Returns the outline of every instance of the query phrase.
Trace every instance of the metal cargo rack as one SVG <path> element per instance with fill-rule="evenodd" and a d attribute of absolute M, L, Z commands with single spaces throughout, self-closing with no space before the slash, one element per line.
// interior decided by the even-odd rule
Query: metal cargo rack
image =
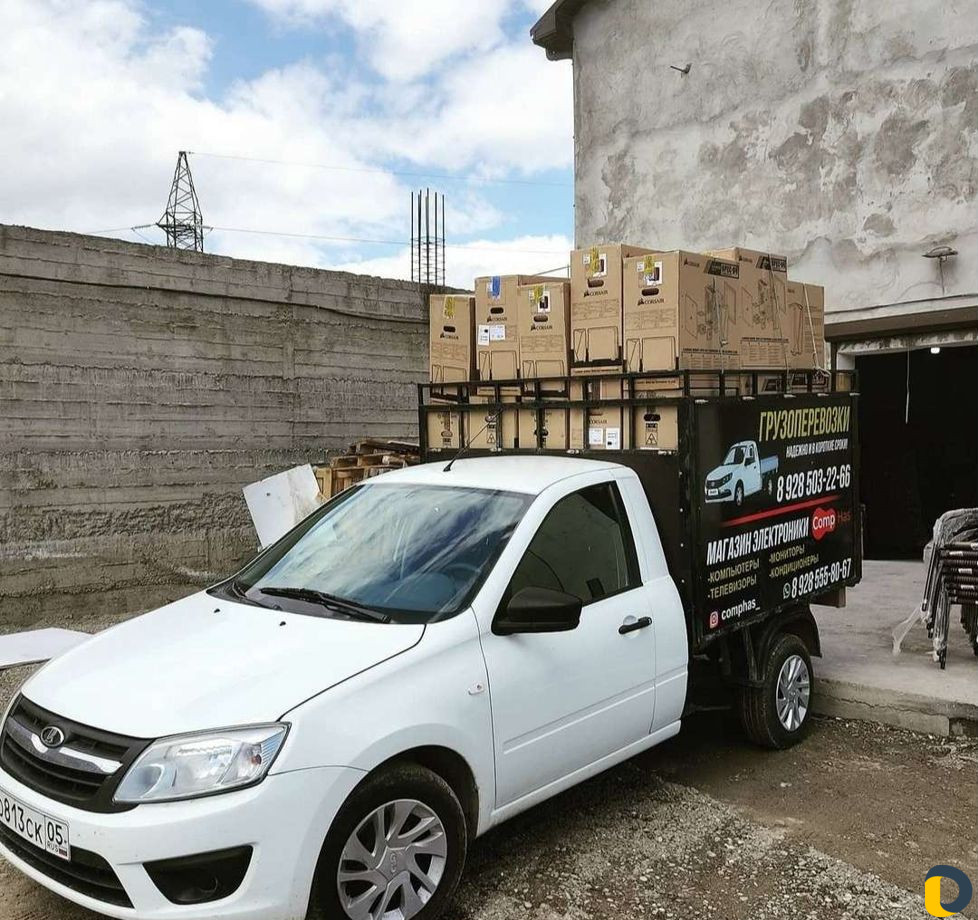
<path fill-rule="evenodd" d="M 549 410 L 617 408 L 631 410 L 652 403 L 678 403 L 690 399 L 791 397 L 804 394 L 855 393 L 858 388 L 857 371 L 789 370 L 782 368 L 741 370 L 665 370 L 625 373 L 607 373 L 480 381 L 437 382 L 418 384 L 419 442 L 422 460 L 432 452 L 428 439 L 427 419 L 431 412 L 459 411 L 459 445 L 465 445 L 480 429 L 468 423 L 471 412 L 487 414 L 524 410 L 537 411 L 536 444 L 494 449 L 498 453 L 512 451 L 569 454 L 590 453 L 586 448 L 550 449 L 543 448 L 542 413 Z M 602 398 L 598 386 L 609 381 L 621 383 L 626 394 L 619 398 Z M 637 450 L 647 453 L 656 451 L 631 445 L 633 418 L 630 413 L 622 429 L 629 434 L 622 451 Z M 571 385 L 580 385 L 583 398 L 571 398 Z M 644 383 L 662 387 L 652 392 L 643 392 L 639 386 Z M 438 449 L 439 456 L 450 449 Z"/>

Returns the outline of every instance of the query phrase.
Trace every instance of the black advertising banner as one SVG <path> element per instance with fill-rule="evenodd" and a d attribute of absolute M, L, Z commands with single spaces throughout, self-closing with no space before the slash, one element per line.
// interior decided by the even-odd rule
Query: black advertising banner
<path fill-rule="evenodd" d="M 858 579 L 857 528 L 855 449 L 855 398 L 848 394 L 769 399 L 708 401 L 695 404 L 694 419 L 699 516 L 695 594 L 701 635 L 706 638 L 762 612 L 821 594 Z"/>

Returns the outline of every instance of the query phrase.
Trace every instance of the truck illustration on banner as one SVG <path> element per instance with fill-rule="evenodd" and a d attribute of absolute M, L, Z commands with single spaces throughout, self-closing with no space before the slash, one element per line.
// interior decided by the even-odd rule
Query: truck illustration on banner
<path fill-rule="evenodd" d="M 706 501 L 711 503 L 732 501 L 738 506 L 742 505 L 744 498 L 763 491 L 773 497 L 775 475 L 778 468 L 778 456 L 760 458 L 757 443 L 751 439 L 734 443 L 729 449 L 722 463 L 707 474 L 704 487 Z"/>

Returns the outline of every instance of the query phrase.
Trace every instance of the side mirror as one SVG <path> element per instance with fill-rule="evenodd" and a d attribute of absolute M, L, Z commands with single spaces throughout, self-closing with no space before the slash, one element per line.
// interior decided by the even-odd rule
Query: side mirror
<path fill-rule="evenodd" d="M 506 609 L 498 614 L 492 626 L 493 633 L 497 635 L 508 635 L 522 633 L 547 633 L 573 630 L 579 625 L 583 602 L 576 596 L 544 588 L 528 587 L 522 589 L 512 597 Z"/>

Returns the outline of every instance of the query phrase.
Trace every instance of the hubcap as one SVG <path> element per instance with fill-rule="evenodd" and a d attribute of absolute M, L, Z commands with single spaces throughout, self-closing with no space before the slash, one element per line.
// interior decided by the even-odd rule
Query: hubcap
<path fill-rule="evenodd" d="M 444 872 L 447 855 L 447 839 L 443 825 L 435 813 L 420 801 L 403 799 L 387 803 L 369 814 L 350 836 L 342 851 L 337 874 L 337 885 L 341 904 L 349 920 L 409 920 L 419 912 L 434 894 Z"/>
<path fill-rule="evenodd" d="M 776 703 L 779 720 L 787 731 L 796 731 L 805 720 L 809 706 L 811 681 L 808 667 L 804 659 L 797 655 L 790 655 L 783 665 L 778 678 Z"/>

